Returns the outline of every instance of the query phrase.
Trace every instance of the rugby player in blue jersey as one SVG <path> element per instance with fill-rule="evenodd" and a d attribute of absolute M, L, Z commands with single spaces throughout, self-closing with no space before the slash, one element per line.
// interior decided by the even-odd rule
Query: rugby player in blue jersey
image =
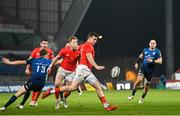
<path fill-rule="evenodd" d="M 24 108 L 24 105 L 28 98 L 30 94 L 30 90 L 31 92 L 32 90 L 36 92 L 37 91 L 41 91 L 44 86 L 47 79 L 47 69 L 51 63 L 51 60 L 46 59 L 46 55 L 48 55 L 48 52 L 44 49 L 40 51 L 40 56 L 42 57 L 38 58 L 34 59 L 34 58 L 31 59 L 26 61 L 26 60 L 9 61 L 8 59 L 4 58 L 2 60 L 3 63 L 11 65 L 28 64 L 30 64 L 32 67 L 32 75 L 30 79 L 22 86 L 21 86 L 15 94 L 9 100 L 4 106 L 0 108 L 1 111 L 3 111 L 10 105 L 14 102 L 15 102 L 17 98 L 24 94 L 25 94 L 23 99 L 21 103 L 18 105 L 16 105 L 17 108 L 22 109 Z"/>
<path fill-rule="evenodd" d="M 135 95 L 135 94 L 137 90 L 138 85 L 144 80 L 144 90 L 142 96 L 139 101 L 138 103 L 143 103 L 144 101 L 144 99 L 148 91 L 154 71 L 154 65 L 157 64 L 162 64 L 162 58 L 160 50 L 156 48 L 157 45 L 156 40 L 152 39 L 153 40 L 150 40 L 149 44 L 149 48 L 144 48 L 142 52 L 139 56 L 135 64 L 135 68 L 138 69 L 139 67 L 139 70 L 136 82 L 134 84 L 133 89 L 131 94 L 128 98 L 128 100 L 132 100 Z"/>

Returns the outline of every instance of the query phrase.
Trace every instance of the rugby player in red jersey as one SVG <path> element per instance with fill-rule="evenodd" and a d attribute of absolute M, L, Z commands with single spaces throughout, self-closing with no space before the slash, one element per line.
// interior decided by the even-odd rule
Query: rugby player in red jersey
<path fill-rule="evenodd" d="M 66 84 L 69 85 L 72 83 L 73 78 L 75 75 L 74 71 L 75 71 L 77 64 L 78 61 L 80 57 L 80 51 L 78 47 L 78 39 L 76 37 L 72 36 L 71 36 L 67 45 L 65 46 L 67 47 L 62 48 L 58 54 L 53 60 L 51 64 L 48 69 L 49 72 L 52 72 L 50 71 L 52 67 L 58 60 L 59 59 L 63 59 L 58 70 L 56 74 L 55 82 L 55 86 L 54 90 L 56 99 L 56 102 L 55 109 L 59 109 L 59 105 L 60 101 L 59 94 L 60 93 L 56 92 L 55 91 L 60 88 L 59 87 L 63 86 L 63 85 L 62 81 L 65 80 Z M 64 104 L 64 107 L 67 108 L 68 106 L 66 102 L 66 98 L 70 95 L 70 92 L 65 92 L 64 94 L 64 98 L 62 99 Z"/>
<path fill-rule="evenodd" d="M 83 81 L 85 80 L 86 81 L 92 86 L 95 88 L 98 96 L 105 109 L 109 111 L 114 110 L 118 108 L 118 106 L 114 105 L 109 105 L 103 92 L 99 82 L 92 72 L 91 71 L 92 67 L 93 67 L 97 70 L 102 70 L 106 67 L 98 65 L 94 60 L 95 53 L 94 46 L 97 42 L 97 40 L 99 37 L 99 35 L 94 32 L 90 32 L 88 35 L 87 40 L 84 44 L 81 45 L 81 50 L 80 48 L 81 53 L 80 62 L 76 69 L 75 73 L 75 77 L 74 77 L 71 85 L 69 86 L 63 86 L 59 88 L 56 89 L 56 94 L 57 92 L 68 91 L 72 91 L 77 89 L 79 84 Z M 52 94 L 51 89 L 49 89 L 43 94 L 42 99 L 43 99 Z"/>
<path fill-rule="evenodd" d="M 40 58 L 40 52 L 43 48 L 44 49 L 48 52 L 47 56 L 47 60 L 48 59 L 52 60 L 54 58 L 54 54 L 52 50 L 49 48 L 48 47 L 48 43 L 47 39 L 42 39 L 40 43 L 40 47 L 35 48 L 32 52 L 29 58 L 29 59 L 34 58 Z M 37 106 L 38 105 L 37 102 L 38 99 L 40 94 L 41 94 L 41 91 L 37 92 L 34 92 L 33 90 L 32 95 L 32 99 L 30 103 L 31 106 Z M 30 68 L 31 70 L 29 63 L 26 67 L 25 73 L 28 75 L 32 74 L 31 73 L 31 71 Z"/>

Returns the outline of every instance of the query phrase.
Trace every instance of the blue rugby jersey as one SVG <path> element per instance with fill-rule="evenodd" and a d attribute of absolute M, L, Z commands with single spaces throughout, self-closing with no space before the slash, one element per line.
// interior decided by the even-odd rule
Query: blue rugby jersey
<path fill-rule="evenodd" d="M 47 75 L 47 69 L 51 63 L 51 60 L 43 58 L 44 57 L 39 57 L 41 58 L 35 58 L 35 59 L 33 58 L 29 60 L 26 61 L 28 65 L 29 63 L 31 66 L 32 71 L 32 75 L 30 79 L 32 82 L 41 83 L 45 83 Z"/>
<path fill-rule="evenodd" d="M 149 48 L 144 48 L 142 53 L 143 53 L 144 58 L 143 59 L 143 63 L 142 61 L 141 67 L 146 70 L 147 68 L 147 70 L 155 68 L 154 67 L 154 62 L 147 62 L 147 59 L 150 58 L 153 60 L 156 60 L 161 57 L 161 53 L 159 49 L 155 48 L 154 50 L 150 50 Z"/>

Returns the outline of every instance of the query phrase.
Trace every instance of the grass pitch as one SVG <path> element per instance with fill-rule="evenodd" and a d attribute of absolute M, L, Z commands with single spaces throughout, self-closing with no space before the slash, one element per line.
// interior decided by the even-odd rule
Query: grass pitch
<path fill-rule="evenodd" d="M 39 99 L 38 104 L 40 104 L 36 107 L 29 106 L 30 98 L 28 100 L 26 104 L 25 103 L 25 108 L 22 110 L 16 108 L 15 105 L 21 102 L 22 98 L 21 96 L 15 103 L 14 103 L 10 106 L 8 108 L 5 112 L 0 112 L 0 115 L 54 115 L 180 115 L 180 90 L 157 90 L 151 89 L 145 99 L 145 102 L 142 104 L 138 104 L 138 101 L 142 93 L 142 90 L 138 90 L 136 94 L 136 95 L 132 101 L 128 101 L 127 98 L 129 94 L 130 96 L 131 91 L 129 90 L 115 91 L 105 91 L 105 94 L 110 104 L 114 104 L 119 105 L 118 109 L 114 111 L 105 111 L 101 103 L 96 94 L 96 92 L 91 92 L 85 91 L 82 96 L 78 95 L 78 93 L 74 91 L 68 99 L 68 103 L 69 107 L 66 109 L 61 105 L 59 110 L 55 110 L 54 108 L 55 104 L 55 99 L 53 94 L 49 97 L 43 100 Z M 0 106 L 3 106 L 9 99 L 12 95 L 13 94 L 5 93 L 0 93 Z"/>

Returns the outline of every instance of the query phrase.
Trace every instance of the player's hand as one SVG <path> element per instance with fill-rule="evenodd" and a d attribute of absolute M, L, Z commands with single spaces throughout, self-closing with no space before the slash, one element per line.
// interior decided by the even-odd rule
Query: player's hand
<path fill-rule="evenodd" d="M 51 67 L 48 67 L 47 72 L 49 75 L 51 72 Z"/>
<path fill-rule="evenodd" d="M 138 63 L 135 63 L 134 67 L 135 65 L 135 69 L 138 69 L 139 66 Z"/>
<path fill-rule="evenodd" d="M 29 76 L 30 74 L 31 76 L 31 71 L 28 69 L 26 69 L 25 72 L 25 74 Z"/>
<path fill-rule="evenodd" d="M 153 62 L 153 59 L 149 58 L 147 58 L 147 62 Z"/>
<path fill-rule="evenodd" d="M 95 68 L 98 70 L 102 70 L 105 69 L 105 66 L 96 66 Z"/>
<path fill-rule="evenodd" d="M 8 64 L 10 62 L 9 59 L 3 57 L 2 60 L 3 63 Z"/>

